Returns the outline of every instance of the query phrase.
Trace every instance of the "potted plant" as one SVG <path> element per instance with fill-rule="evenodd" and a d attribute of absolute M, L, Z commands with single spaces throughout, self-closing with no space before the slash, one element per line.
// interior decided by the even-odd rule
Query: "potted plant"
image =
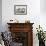
<path fill-rule="evenodd" d="M 42 27 L 41 28 L 39 24 L 39 28 L 35 28 L 37 29 L 37 33 L 36 36 L 38 36 L 39 44 L 39 46 L 45 46 L 45 37 Z"/>

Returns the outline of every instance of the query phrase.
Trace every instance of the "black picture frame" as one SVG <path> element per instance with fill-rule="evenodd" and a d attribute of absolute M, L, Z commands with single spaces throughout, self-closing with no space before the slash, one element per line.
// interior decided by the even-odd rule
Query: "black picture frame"
<path fill-rule="evenodd" d="M 27 15 L 27 5 L 14 5 L 14 15 Z"/>

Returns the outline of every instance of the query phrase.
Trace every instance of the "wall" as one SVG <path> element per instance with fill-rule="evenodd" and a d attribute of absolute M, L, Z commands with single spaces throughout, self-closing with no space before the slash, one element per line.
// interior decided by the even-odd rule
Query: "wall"
<path fill-rule="evenodd" d="M 33 1 L 35 0 L 28 0 L 30 1 L 26 0 L 18 0 L 20 1 L 16 0 L 12 1 L 14 0 L 3 0 L 2 3 L 2 22 L 4 27 L 8 21 L 11 19 L 16 19 L 20 21 L 18 22 L 24 22 L 26 20 L 30 20 L 30 22 L 39 23 L 39 22 L 40 16 L 39 18 L 40 12 L 40 0 L 39 1 L 37 0 Z M 22 16 L 18 15 L 14 15 L 14 5 L 15 5 L 18 4 L 27 5 L 27 15 L 20 15 Z M 3 28 L 7 29 L 5 27 Z M 37 20 L 38 20 L 38 21 L 37 22 Z"/>
<path fill-rule="evenodd" d="M 3 31 L 7 31 L 8 30 L 8 26 L 7 23 L 9 20 L 14 19 L 14 20 L 16 19 L 19 20 L 19 22 L 25 22 L 25 20 L 30 20 L 31 23 L 34 23 L 34 25 L 33 25 L 33 44 L 34 46 L 38 46 L 38 40 L 36 36 L 36 27 L 38 27 L 39 24 L 43 27 L 44 30 L 46 30 L 45 26 L 46 27 L 46 22 L 45 21 L 46 20 L 46 15 L 41 12 L 42 10 L 40 9 L 45 6 L 44 5 L 42 5 L 43 4 L 43 0 L 41 0 L 41 3 L 40 0 L 20 0 L 18 1 L 18 0 L 2 0 L 2 26 L 3 26 L 3 29 L 2 29 Z M 14 15 L 14 5 L 18 5 L 19 4 L 19 5 L 27 5 L 27 15 Z M 41 5 L 40 5 L 41 4 Z"/>
<path fill-rule="evenodd" d="M 1 30 L 2 28 L 2 0 L 0 0 L 0 31 L 3 31 Z"/>
<path fill-rule="evenodd" d="M 40 6 L 41 12 L 45 14 L 46 12 L 46 0 L 40 0 Z"/>
<path fill-rule="evenodd" d="M 46 0 L 40 0 L 40 23 L 43 28 L 44 31 L 46 31 L 46 20 L 45 22 L 46 18 Z"/>

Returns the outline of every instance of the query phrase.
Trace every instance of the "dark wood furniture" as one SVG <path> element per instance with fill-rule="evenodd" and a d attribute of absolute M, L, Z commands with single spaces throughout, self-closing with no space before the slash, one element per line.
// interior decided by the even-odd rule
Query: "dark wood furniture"
<path fill-rule="evenodd" d="M 10 32 L 11 30 L 12 36 L 13 41 L 20 43 L 24 43 L 23 44 L 22 46 L 33 46 L 33 29 L 32 31 L 33 26 L 32 28 L 33 23 L 6 23 L 10 26 L 8 27 L 9 29 Z"/>

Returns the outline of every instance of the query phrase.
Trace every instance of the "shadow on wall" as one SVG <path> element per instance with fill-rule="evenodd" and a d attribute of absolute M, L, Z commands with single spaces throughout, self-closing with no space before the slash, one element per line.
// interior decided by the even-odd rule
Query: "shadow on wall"
<path fill-rule="evenodd" d="M 2 0 L 0 0 L 0 31 L 2 31 Z"/>
<path fill-rule="evenodd" d="M 40 0 L 40 9 L 41 13 L 42 13 L 46 14 L 46 0 Z"/>

